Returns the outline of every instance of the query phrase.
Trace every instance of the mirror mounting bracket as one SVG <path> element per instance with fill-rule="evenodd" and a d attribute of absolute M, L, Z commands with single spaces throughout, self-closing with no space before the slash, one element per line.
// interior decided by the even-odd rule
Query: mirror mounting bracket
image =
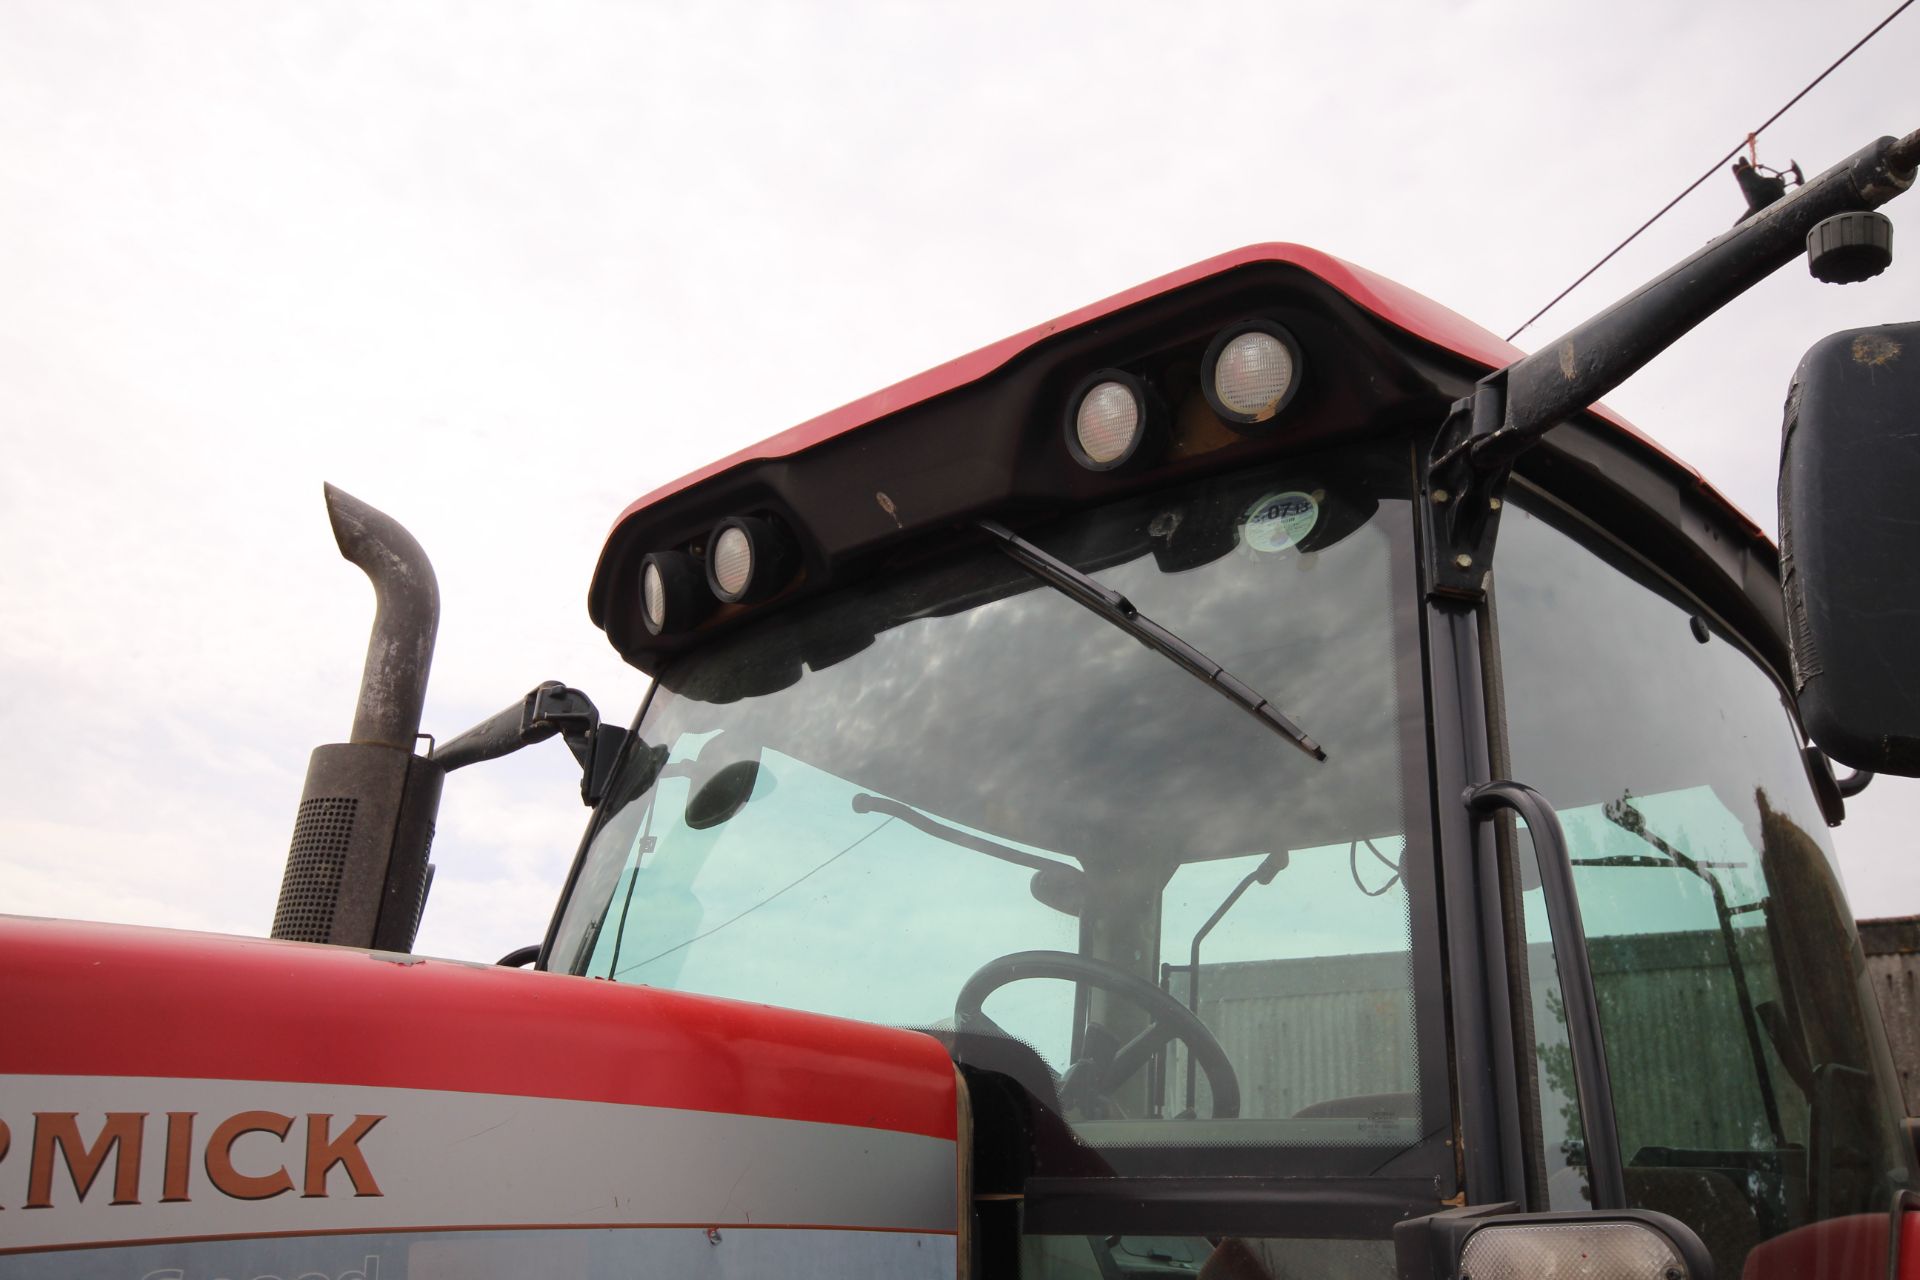
<path fill-rule="evenodd" d="M 516 703 L 433 749 L 429 758 L 447 772 L 506 755 L 557 735 L 561 736 L 582 769 L 581 793 L 584 804 L 596 805 L 604 793 L 614 763 L 629 734 L 624 728 L 602 724 L 597 709 L 587 694 L 556 681 L 544 681 Z"/>
<path fill-rule="evenodd" d="M 1506 369 L 1484 377 L 1469 396 L 1455 402 L 1435 441 L 1426 465 L 1420 504 L 1428 597 L 1476 604 L 1484 599 L 1486 574 L 1490 565 L 1506 486 L 1512 467 L 1512 455 L 1483 453 L 1480 447 L 1496 435 L 1506 418 Z"/>
<path fill-rule="evenodd" d="M 1428 593 L 1433 598 L 1471 603 L 1483 601 L 1505 483 L 1517 458 L 1555 426 L 1585 411 L 1696 326 L 1804 251 L 1810 230 L 1836 215 L 1871 211 L 1912 187 L 1920 161 L 1920 130 L 1901 138 L 1882 137 L 1739 223 L 1663 273 L 1557 339 L 1482 378 L 1470 395 L 1454 405 L 1429 456 L 1422 506 Z"/>

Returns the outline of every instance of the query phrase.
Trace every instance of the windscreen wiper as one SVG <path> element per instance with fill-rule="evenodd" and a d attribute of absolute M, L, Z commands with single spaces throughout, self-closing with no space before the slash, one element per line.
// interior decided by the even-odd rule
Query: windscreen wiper
<path fill-rule="evenodd" d="M 1032 575 L 1076 601 L 1155 652 L 1167 657 L 1314 759 L 1324 761 L 1327 755 L 1322 747 L 1256 691 L 1170 631 L 1140 613 L 1124 595 L 1107 588 L 1079 570 L 1054 557 L 995 521 L 979 520 L 977 526 L 995 539 L 1001 549 Z"/>

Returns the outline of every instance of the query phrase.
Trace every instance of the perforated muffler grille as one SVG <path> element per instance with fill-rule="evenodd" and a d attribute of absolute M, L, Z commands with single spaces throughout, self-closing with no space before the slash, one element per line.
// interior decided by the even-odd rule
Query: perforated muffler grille
<path fill-rule="evenodd" d="M 326 943 L 330 935 L 339 891 L 351 843 L 358 803 L 354 797 L 327 796 L 304 799 L 299 806 L 283 884 L 272 928 L 273 938 Z"/>

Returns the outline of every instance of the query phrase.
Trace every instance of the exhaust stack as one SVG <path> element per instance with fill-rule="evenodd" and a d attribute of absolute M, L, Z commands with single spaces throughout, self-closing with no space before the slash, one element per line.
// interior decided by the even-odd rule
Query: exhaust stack
<path fill-rule="evenodd" d="M 405 952 L 411 949 L 432 874 L 428 858 L 445 769 L 414 753 L 438 622 L 438 584 L 426 553 L 400 523 L 329 484 L 324 487 L 328 514 L 341 555 L 365 571 L 375 589 L 377 604 L 350 741 L 316 747 L 310 760 L 271 934 L 275 938 Z"/>

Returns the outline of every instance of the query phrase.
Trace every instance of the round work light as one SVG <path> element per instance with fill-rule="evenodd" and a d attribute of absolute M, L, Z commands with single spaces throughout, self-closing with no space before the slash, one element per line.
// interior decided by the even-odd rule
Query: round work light
<path fill-rule="evenodd" d="M 1202 366 L 1202 389 L 1210 406 L 1218 416 L 1236 428 L 1258 427 L 1271 421 L 1290 402 L 1298 388 L 1301 364 L 1298 344 L 1287 330 L 1267 320 L 1245 319 L 1219 332 L 1208 347 Z"/>
<path fill-rule="evenodd" d="M 1095 471 L 1112 471 L 1136 462 L 1149 461 L 1156 451 L 1161 419 L 1157 400 L 1142 380 L 1122 370 L 1101 369 L 1079 383 L 1066 402 L 1065 435 L 1068 450 L 1078 464 Z"/>
<path fill-rule="evenodd" d="M 751 542 L 744 530 L 737 526 L 728 526 L 717 531 L 709 550 L 709 572 L 716 594 L 724 600 L 737 601 L 743 596 L 752 578 L 753 558 Z"/>
<path fill-rule="evenodd" d="M 794 545 L 786 533 L 770 519 L 755 517 L 729 517 L 715 526 L 707 542 L 707 580 L 714 596 L 725 603 L 749 603 L 764 599 L 778 591 L 789 580 L 798 558 Z"/>
<path fill-rule="evenodd" d="M 651 629 L 657 632 L 664 626 L 666 611 L 666 592 L 658 565 L 650 563 L 643 566 L 642 581 L 644 617 Z"/>
<path fill-rule="evenodd" d="M 693 557 L 680 550 L 651 553 L 642 560 L 640 588 L 643 622 L 652 635 L 666 635 L 691 629 L 712 610 L 713 598 L 705 588 L 703 571 Z"/>

